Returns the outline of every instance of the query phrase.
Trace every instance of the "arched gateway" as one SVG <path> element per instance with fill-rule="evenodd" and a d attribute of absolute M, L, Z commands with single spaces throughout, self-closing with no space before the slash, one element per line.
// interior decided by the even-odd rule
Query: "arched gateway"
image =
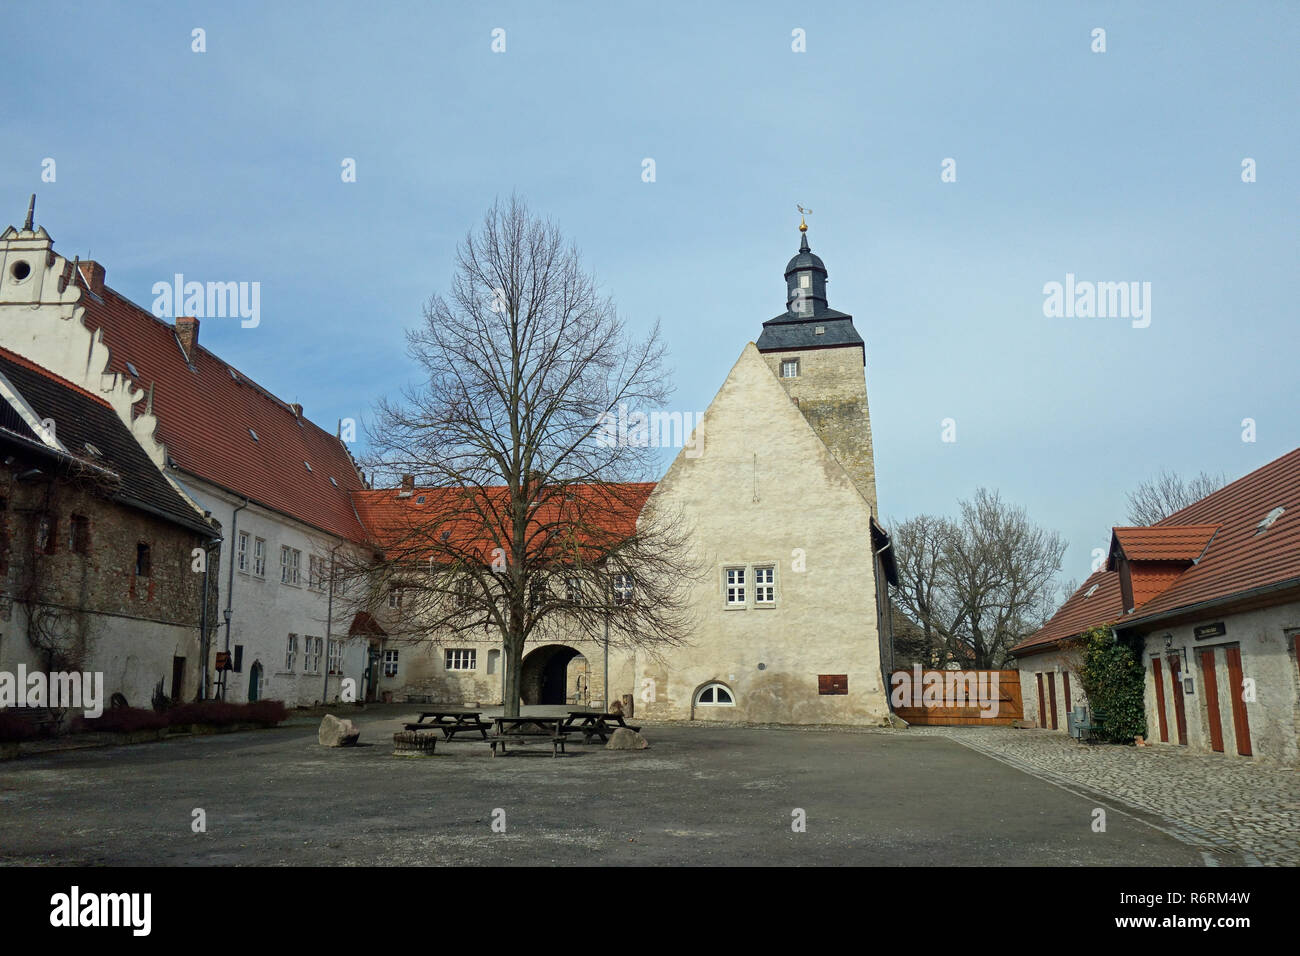
<path fill-rule="evenodd" d="M 585 704 L 588 693 L 587 659 L 575 648 L 560 644 L 548 644 L 534 649 L 525 655 L 522 662 L 520 691 L 523 705 L 544 705 Z"/>

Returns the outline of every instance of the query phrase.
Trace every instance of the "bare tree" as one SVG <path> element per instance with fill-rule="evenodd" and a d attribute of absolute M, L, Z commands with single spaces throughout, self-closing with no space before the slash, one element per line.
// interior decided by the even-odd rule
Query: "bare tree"
<path fill-rule="evenodd" d="M 680 516 L 645 507 L 658 458 L 643 435 L 613 434 L 607 423 L 621 408 L 660 408 L 670 393 L 657 326 L 637 341 L 556 227 L 534 217 L 516 196 L 489 209 L 479 230 L 459 246 L 456 272 L 448 296 L 435 295 L 426 307 L 422 325 L 408 333 L 408 352 L 423 371 L 423 380 L 396 400 L 380 400 L 370 427 L 370 466 L 391 477 L 413 475 L 421 491 L 399 499 L 387 510 L 378 563 L 360 562 L 349 572 L 368 581 L 361 598 L 375 608 L 392 589 L 401 593 L 402 615 L 392 638 L 441 642 L 455 635 L 500 636 L 505 664 L 505 712 L 517 716 L 524 641 L 549 635 L 606 640 L 617 646 L 664 647 L 682 643 L 691 626 L 685 598 L 693 575 Z"/>
<path fill-rule="evenodd" d="M 1227 484 L 1227 476 L 1221 473 L 1216 475 L 1203 472 L 1188 480 L 1163 468 L 1155 478 L 1144 481 L 1132 492 L 1128 494 L 1128 506 L 1127 519 L 1131 525 L 1140 526 L 1153 524 L 1207 496 Z"/>
<path fill-rule="evenodd" d="M 954 520 L 926 515 L 904 521 L 892 530 L 901 581 L 896 593 L 899 607 L 920 626 L 942 661 L 954 660 L 980 669 L 1004 665 L 1009 648 L 1041 626 L 1053 611 L 1058 590 L 1055 581 L 1066 545 L 1059 535 L 1032 524 L 1023 509 L 1004 503 L 997 493 L 980 488 L 972 499 L 960 502 L 960 516 Z"/>

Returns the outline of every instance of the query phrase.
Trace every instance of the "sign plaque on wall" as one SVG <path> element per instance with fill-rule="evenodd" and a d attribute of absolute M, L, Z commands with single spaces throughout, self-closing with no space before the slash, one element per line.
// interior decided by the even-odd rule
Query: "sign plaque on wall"
<path fill-rule="evenodd" d="M 1224 622 L 1216 622 L 1216 623 L 1198 626 L 1194 630 L 1194 636 L 1196 640 L 1202 640 L 1226 634 L 1226 628 Z"/>

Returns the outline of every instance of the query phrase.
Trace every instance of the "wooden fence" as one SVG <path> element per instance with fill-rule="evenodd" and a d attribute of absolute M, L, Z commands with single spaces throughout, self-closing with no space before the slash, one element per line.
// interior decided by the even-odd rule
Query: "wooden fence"
<path fill-rule="evenodd" d="M 922 682 L 917 686 L 917 670 L 896 670 L 891 677 L 890 692 L 895 714 L 910 724 L 947 726 L 960 725 L 1008 725 L 1023 718 L 1023 705 L 1019 670 L 973 670 L 961 671 L 925 670 L 920 672 Z M 997 699 L 996 715 L 980 716 L 991 710 L 991 699 L 982 707 L 978 699 L 971 701 L 969 694 L 964 705 L 956 706 L 958 684 L 964 688 L 970 688 L 972 676 L 979 691 Z M 928 682 L 932 699 L 937 694 L 942 700 L 927 706 L 924 702 Z M 906 702 L 902 707 L 897 704 L 897 696 L 901 692 Z M 992 689 L 992 675 L 997 675 L 996 693 Z M 936 675 L 938 685 L 929 675 Z M 906 679 L 901 681 L 898 675 L 904 675 Z"/>

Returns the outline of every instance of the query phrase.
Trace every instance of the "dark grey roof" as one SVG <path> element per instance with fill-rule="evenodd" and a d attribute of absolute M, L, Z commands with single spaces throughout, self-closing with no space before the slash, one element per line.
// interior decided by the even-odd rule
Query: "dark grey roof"
<path fill-rule="evenodd" d="M 832 309 L 827 309 L 824 313 L 812 316 L 792 314 L 788 311 L 765 322 L 756 346 L 760 352 L 813 348 L 842 347 L 859 346 L 865 348 L 864 341 L 853 326 L 852 316 Z M 815 333 L 818 327 L 825 329 L 823 334 Z"/>
<path fill-rule="evenodd" d="M 70 455 L 39 442 L 35 434 L 4 401 L 6 413 L 0 421 L 0 428 L 9 433 L 0 437 L 14 439 L 66 462 L 70 457 L 112 476 L 105 496 L 126 506 L 146 511 L 169 521 L 213 537 L 217 533 L 165 478 L 112 408 L 66 382 L 0 353 L 0 370 L 40 419 L 53 419 L 57 438 Z"/>

